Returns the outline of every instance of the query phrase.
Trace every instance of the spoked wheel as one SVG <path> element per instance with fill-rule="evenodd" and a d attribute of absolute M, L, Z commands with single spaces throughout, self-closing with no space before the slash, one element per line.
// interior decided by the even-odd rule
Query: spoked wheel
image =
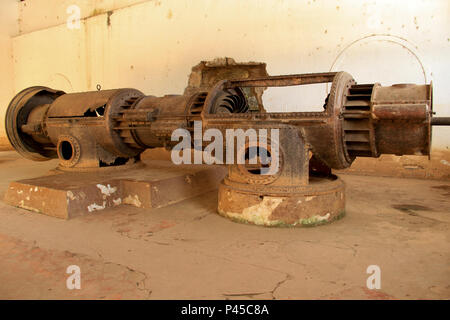
<path fill-rule="evenodd" d="M 22 125 L 26 124 L 29 114 L 35 107 L 46 104 L 52 103 L 56 98 L 65 93 L 61 91 L 54 90 L 47 87 L 39 86 L 35 86 L 24 89 L 13 98 L 8 107 L 5 118 L 5 127 L 8 139 L 17 152 L 21 154 L 25 158 L 36 161 L 43 161 L 58 157 L 57 156 L 56 150 L 42 148 L 42 146 L 33 140 L 31 136 L 22 132 L 21 129 Z"/>

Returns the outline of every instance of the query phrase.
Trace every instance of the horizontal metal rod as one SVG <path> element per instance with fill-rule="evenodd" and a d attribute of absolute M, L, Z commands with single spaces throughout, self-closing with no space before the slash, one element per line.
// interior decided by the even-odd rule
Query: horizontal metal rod
<path fill-rule="evenodd" d="M 225 85 L 226 88 L 239 87 L 270 87 L 291 86 L 311 84 L 332 82 L 337 72 L 328 72 L 324 73 L 320 73 L 298 74 L 290 75 L 270 76 L 266 77 L 249 79 L 237 80 L 232 80 L 228 81 Z"/>
<path fill-rule="evenodd" d="M 436 126 L 450 126 L 450 117 L 432 117 L 431 120 L 431 125 Z"/>

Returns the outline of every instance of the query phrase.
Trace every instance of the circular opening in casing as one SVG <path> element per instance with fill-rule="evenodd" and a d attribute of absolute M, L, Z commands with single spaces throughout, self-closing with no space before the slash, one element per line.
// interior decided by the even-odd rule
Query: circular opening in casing
<path fill-rule="evenodd" d="M 67 135 L 63 135 L 59 137 L 57 145 L 57 152 L 59 160 L 59 165 L 62 167 L 72 167 L 78 164 L 81 155 L 79 142 L 72 136 Z"/>
<path fill-rule="evenodd" d="M 261 175 L 270 168 L 271 164 L 271 155 L 270 151 L 263 147 L 259 146 L 251 146 L 246 148 L 244 158 L 245 162 L 244 167 L 250 174 L 257 175 Z"/>
<path fill-rule="evenodd" d="M 59 153 L 60 157 L 64 160 L 70 160 L 73 156 L 74 152 L 72 144 L 69 141 L 65 140 L 63 141 L 61 141 L 59 145 Z"/>
<path fill-rule="evenodd" d="M 249 183 L 262 184 L 267 184 L 277 179 L 281 173 L 283 166 L 283 160 L 282 151 L 278 143 L 268 138 L 266 142 L 258 141 L 247 142 L 244 147 L 243 147 L 237 151 L 238 162 L 237 167 L 240 176 Z M 243 163 L 238 163 L 242 156 Z"/>

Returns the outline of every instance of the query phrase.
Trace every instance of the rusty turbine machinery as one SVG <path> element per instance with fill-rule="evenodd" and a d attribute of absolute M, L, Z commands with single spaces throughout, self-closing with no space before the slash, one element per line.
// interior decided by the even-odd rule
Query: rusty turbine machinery
<path fill-rule="evenodd" d="M 287 225 L 299 226 L 326 223 L 341 217 L 345 208 L 344 184 L 330 170 L 348 168 L 356 157 L 378 157 L 382 154 L 409 155 L 430 155 L 432 125 L 450 125 L 450 118 L 432 117 L 432 85 L 399 84 L 386 87 L 377 84 L 357 84 L 350 74 L 342 72 L 272 76 L 234 80 L 221 80 L 207 90 L 200 88 L 182 95 L 146 96 L 136 89 L 119 89 L 77 93 L 68 93 L 40 86 L 27 88 L 16 95 L 8 106 L 6 117 L 6 131 L 11 144 L 25 158 L 38 161 L 59 158 L 59 168 L 66 170 L 109 167 L 134 163 L 145 149 L 159 147 L 172 148 L 177 142 L 171 141 L 172 132 L 180 127 L 193 132 L 195 121 L 202 121 L 202 129 L 215 128 L 224 133 L 228 129 L 278 129 L 280 168 L 275 174 L 261 175 L 261 165 L 237 164 L 230 165 L 228 174 L 219 187 L 218 212 L 234 220 L 270 226 Z M 251 93 L 256 88 L 302 85 L 317 83 L 332 83 L 322 112 L 266 112 Z M 251 147 L 247 144 L 244 151 L 246 155 Z"/>

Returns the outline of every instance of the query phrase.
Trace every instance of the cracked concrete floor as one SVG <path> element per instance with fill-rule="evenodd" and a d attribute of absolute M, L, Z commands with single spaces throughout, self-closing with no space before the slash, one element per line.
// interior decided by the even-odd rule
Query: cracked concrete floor
<path fill-rule="evenodd" d="M 285 228 L 275 229 L 252 226 L 231 222 L 215 213 L 217 197 L 215 192 L 152 211 L 124 206 L 66 221 L 8 206 L 0 201 L 0 299 L 11 299 L 256 299 L 450 299 L 450 253 L 449 234 L 450 212 L 450 181 L 441 181 L 341 175 L 347 185 L 347 216 L 331 224 L 313 228 Z M 21 158 L 14 152 L 0 152 L 0 196 L 3 200 L 9 181 L 40 176 L 56 165 L 55 161 L 36 163 Z M 66 290 L 66 268 L 73 263 L 81 268 L 81 290 Z M 369 265 L 378 265 L 381 269 L 381 290 L 369 290 L 366 286 L 366 270 Z"/>

